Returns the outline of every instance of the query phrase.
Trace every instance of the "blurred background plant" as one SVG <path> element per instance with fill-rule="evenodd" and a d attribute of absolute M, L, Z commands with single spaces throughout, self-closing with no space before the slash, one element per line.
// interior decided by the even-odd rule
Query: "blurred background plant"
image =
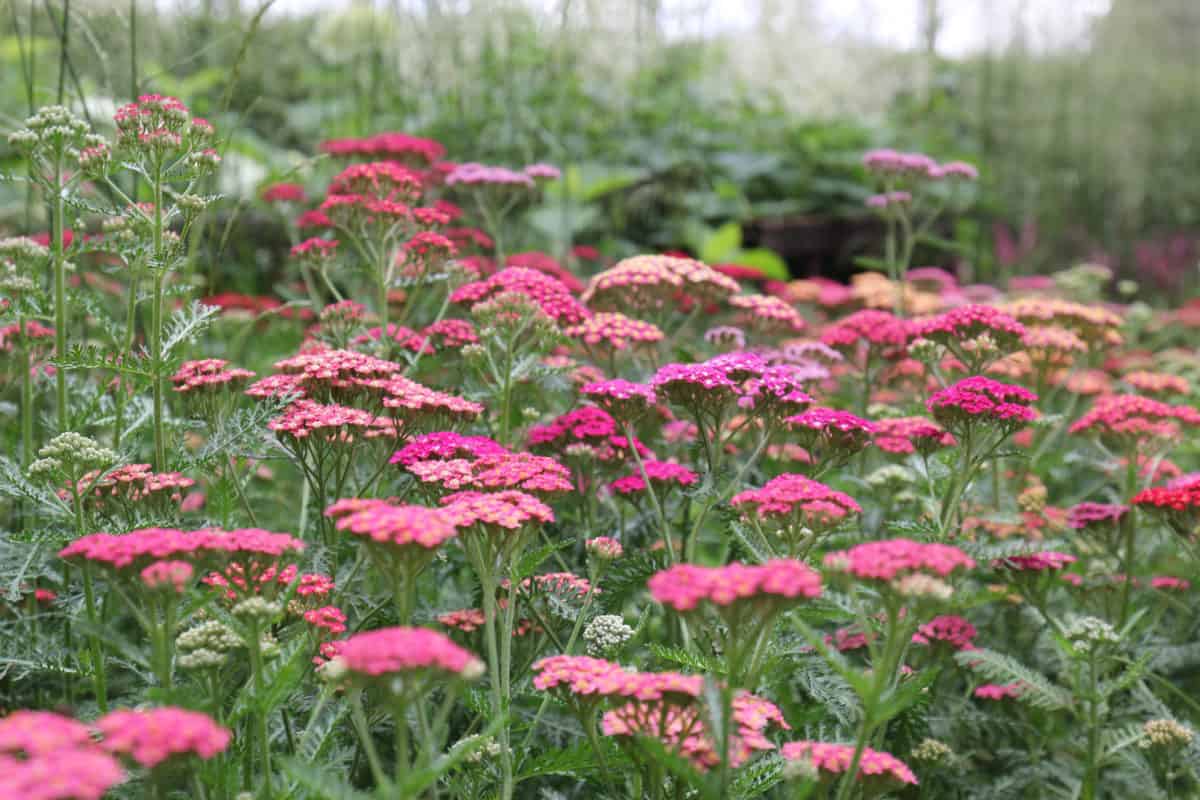
<path fill-rule="evenodd" d="M 832 3 L 825 0 L 400 0 L 346 3 L 107 0 L 4 0 L 0 20 L 0 128 L 13 129 L 37 107 L 60 100 L 105 132 L 114 107 L 148 90 L 187 97 L 194 111 L 212 120 L 221 134 L 222 171 L 205 189 L 225 196 L 194 234 L 212 256 L 201 273 L 209 291 L 269 291 L 288 244 L 287 233 L 257 200 L 260 187 L 275 180 L 309 181 L 328 167 L 312 161 L 321 140 L 397 129 L 445 143 L 449 157 L 516 166 L 543 159 L 563 167 L 565 177 L 524 213 L 528 239 L 513 246 L 565 255 L 575 243 L 594 245 L 610 258 L 644 250 L 688 249 L 709 261 L 742 263 L 775 273 L 842 275 L 879 245 L 880 225 L 862 206 L 867 191 L 858 157 L 870 146 L 890 146 L 976 162 L 983 172 L 973 210 L 932 230 L 915 262 L 954 266 L 966 279 L 989 280 L 1050 271 L 1082 259 L 1105 264 L 1149 289 L 1176 292 L 1194 279 L 1200 211 L 1200 146 L 1193 135 L 1200 112 L 1200 56 L 1194 46 L 1200 7 L 1191 0 L 991 0 Z M 0 232 L 45 230 L 44 210 L 23 183 L 0 183 Z M 0 172 L 13 173 L 17 155 L 0 144 Z"/>

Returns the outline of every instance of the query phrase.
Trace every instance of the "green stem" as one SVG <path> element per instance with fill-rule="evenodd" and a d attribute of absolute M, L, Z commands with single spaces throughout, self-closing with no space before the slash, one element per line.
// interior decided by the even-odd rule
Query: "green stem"
<path fill-rule="evenodd" d="M 378 789 L 390 790 L 391 783 L 383 769 L 381 760 L 373 742 L 362 702 L 362 689 L 352 691 L 351 697 L 351 710 L 352 720 L 357 731 L 363 750 L 366 754 L 369 767 Z"/>
<path fill-rule="evenodd" d="M 60 358 L 65 357 L 67 345 L 67 315 L 65 291 L 66 280 L 65 275 L 66 267 L 63 248 L 64 214 L 65 216 L 62 155 L 57 154 L 54 170 L 54 196 L 52 204 L 53 211 L 51 223 L 51 244 L 55 301 L 55 355 Z M 56 395 L 57 417 L 59 432 L 65 431 L 68 426 L 68 414 L 65 369 L 56 369 Z"/>
<path fill-rule="evenodd" d="M 271 785 L 271 762 L 270 745 L 266 710 L 260 708 L 254 715 L 254 739 L 259 751 L 264 795 L 269 798 L 272 794 Z M 265 695 L 265 686 L 263 672 L 263 661 L 261 647 L 261 634 L 257 621 L 251 627 L 251 640 L 248 645 L 256 704 L 260 703 Z"/>
<path fill-rule="evenodd" d="M 93 582 L 90 568 L 85 566 L 83 570 L 83 579 L 85 602 L 85 608 L 89 625 L 89 642 L 91 653 L 94 686 L 99 712 L 104 715 L 108 711 L 106 673 L 102 645 L 96 631 L 98 623 Z"/>
<path fill-rule="evenodd" d="M 154 286 L 152 304 L 151 343 L 152 367 L 155 468 L 164 471 L 167 466 L 164 423 L 164 406 L 162 368 L 163 286 L 166 266 L 164 262 L 163 243 L 163 197 L 161 164 L 157 166 L 154 178 L 154 220 L 153 224 L 154 276 Z"/>
<path fill-rule="evenodd" d="M 34 403 L 32 367 L 29 340 L 26 334 L 25 322 L 22 316 L 18 323 L 22 345 L 21 346 L 19 368 L 21 372 L 21 412 L 22 448 L 22 466 L 27 467 L 32 462 L 34 455 Z"/>

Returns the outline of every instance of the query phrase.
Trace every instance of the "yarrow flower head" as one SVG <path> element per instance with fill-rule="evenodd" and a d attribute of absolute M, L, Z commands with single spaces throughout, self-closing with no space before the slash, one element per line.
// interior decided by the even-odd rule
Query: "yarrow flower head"
<path fill-rule="evenodd" d="M 478 528 L 489 534 L 500 531 L 512 532 L 520 531 L 530 524 L 537 525 L 554 521 L 554 514 L 550 507 L 534 496 L 520 491 L 507 490 L 488 493 L 468 491 L 454 493 L 442 498 L 443 510 L 453 526 L 460 529 Z"/>
<path fill-rule="evenodd" d="M 805 740 L 790 742 L 783 745 L 780 752 L 785 760 L 809 762 L 817 769 L 819 779 L 825 783 L 836 781 L 850 769 L 855 752 L 855 746 Z M 888 753 L 874 750 L 868 747 L 862 750 L 855 780 L 878 790 L 901 785 L 915 785 L 919 782 L 912 770 L 899 759 Z"/>
<path fill-rule="evenodd" d="M 194 575 L 194 567 L 189 562 L 168 560 L 153 563 L 143 569 L 140 574 L 142 582 L 148 589 L 167 589 L 182 594 Z"/>
<path fill-rule="evenodd" d="M 112 753 L 127 756 L 142 767 L 153 768 L 170 759 L 186 756 L 210 759 L 225 751 L 231 739 L 231 732 L 203 713 L 172 707 L 163 707 L 144 710 L 119 710 L 108 713 L 95 723 L 102 736 L 100 746 Z"/>
<path fill-rule="evenodd" d="M 805 532 L 821 533 L 835 527 L 848 517 L 862 513 L 862 507 L 850 496 L 800 474 L 785 473 L 769 480 L 761 489 L 749 489 L 734 495 L 730 500 L 730 504 L 761 524 L 767 525 L 790 542 L 806 539 Z"/>
<path fill-rule="evenodd" d="M 484 280 L 465 284 L 454 291 L 450 297 L 451 302 L 471 306 L 476 306 L 499 295 L 519 294 L 528 298 L 549 318 L 562 326 L 570 326 L 580 324 L 591 316 L 591 312 L 578 301 L 561 281 L 537 270 L 521 267 L 508 267 Z"/>
<path fill-rule="evenodd" d="M 890 359 L 903 356 L 909 336 L 909 327 L 905 321 L 889 312 L 876 310 L 861 310 L 853 313 L 826 327 L 821 336 L 821 343 L 844 354 L 860 367 L 864 367 L 872 361 L 882 358 Z"/>
<path fill-rule="evenodd" d="M 444 146 L 434 140 L 397 132 L 385 132 L 364 137 L 332 139 L 322 142 L 319 147 L 322 152 L 341 157 L 363 156 L 368 157 L 385 157 L 416 165 L 431 165 L 443 158 L 446 152 Z"/>
<path fill-rule="evenodd" d="M 795 333 L 804 330 L 807 324 L 802 316 L 795 308 L 779 298 L 771 295 L 738 295 L 729 298 L 729 304 L 740 311 L 739 320 L 744 327 L 766 334 Z"/>
<path fill-rule="evenodd" d="M 484 673 L 484 665 L 479 659 L 444 635 L 432 630 L 400 626 L 359 633 L 344 640 L 334 661 L 338 664 L 334 672 L 356 682 L 379 683 L 385 687 L 392 686 L 395 678 L 407 678 L 403 682 L 395 681 L 395 686 L 401 690 L 408 688 L 409 680 L 418 680 L 423 676 L 431 682 L 441 683 L 451 680 L 474 680 Z"/>
<path fill-rule="evenodd" d="M 967 305 L 957 307 L 934 317 L 912 323 L 908 332 L 911 338 L 923 338 L 945 347 L 966 366 L 969 372 L 978 372 L 988 363 L 1020 348 L 1026 329 L 1020 322 L 995 307 L 982 305 Z"/>
<path fill-rule="evenodd" d="M 799 600 L 817 597 L 821 592 L 821 580 L 817 573 L 798 560 L 778 559 L 759 565 L 732 564 L 722 567 L 706 567 L 690 564 L 678 564 L 651 577 L 647 584 L 653 599 L 682 613 L 694 611 L 703 603 L 721 608 L 743 605 L 757 606 L 760 610 L 776 608 Z"/>
<path fill-rule="evenodd" d="M 601 730 L 606 736 L 625 737 L 649 737 L 657 739 L 668 749 L 678 753 L 701 772 L 720 765 L 722 747 L 715 742 L 712 734 L 705 729 L 704 711 L 698 703 L 683 706 L 660 702 L 632 702 L 605 713 L 601 721 Z M 736 694 L 731 703 L 731 721 L 736 729 L 729 734 L 726 748 L 730 767 L 736 768 L 745 763 L 755 752 L 773 750 L 775 746 L 764 735 L 771 724 L 785 730 L 790 729 L 778 708 L 768 701 L 743 691 Z"/>
<path fill-rule="evenodd" d="M 1179 437 L 1181 427 L 1200 427 L 1200 413 L 1189 406 L 1176 406 L 1138 395 L 1107 395 L 1097 399 L 1092 408 L 1070 426 L 1069 433 L 1097 436 L 1123 451 L 1139 446 L 1170 443 Z"/>
<path fill-rule="evenodd" d="M 621 261 L 612 267 L 592 277 L 580 299 L 593 309 L 614 311 L 627 309 L 646 310 L 663 307 L 680 294 L 699 302 L 712 302 L 722 300 L 738 293 L 741 288 L 736 281 L 693 259 L 662 255 L 638 255 Z"/>
<path fill-rule="evenodd" d="M 772 425 L 785 417 L 797 415 L 807 410 L 814 400 L 803 388 L 810 379 L 809 373 L 799 366 L 788 364 L 765 367 L 758 376 L 752 377 L 744 384 L 738 403 L 740 408 L 752 411 Z"/>
<path fill-rule="evenodd" d="M 336 519 L 336 529 L 348 532 L 389 549 L 421 548 L 432 551 L 456 535 L 456 530 L 448 516 L 441 510 L 412 505 L 394 505 L 383 500 L 363 499 L 338 500 L 326 510 L 325 514 Z"/>
<path fill-rule="evenodd" d="M 243 529 L 225 530 L 214 528 L 187 531 L 172 529 L 146 528 L 119 535 L 100 533 L 90 534 L 73 541 L 58 553 L 62 559 L 81 562 L 122 573 L 141 570 L 155 562 L 166 560 L 184 561 L 224 571 L 231 563 L 253 564 L 251 579 L 256 582 L 259 574 L 302 551 L 306 545 L 288 534 L 274 533 L 260 529 Z"/>
<path fill-rule="evenodd" d="M 590 654 L 601 657 L 607 657 L 619 650 L 634 634 L 634 629 L 627 625 L 621 616 L 613 614 L 602 614 L 596 616 L 584 629 L 582 636 Z"/>
<path fill-rule="evenodd" d="M 1130 510 L 1129 506 L 1117 504 L 1105 504 L 1090 502 L 1084 502 L 1076 505 L 1069 509 L 1066 523 L 1068 527 L 1077 530 L 1086 530 L 1113 526 L 1120 522 L 1121 518 Z"/>
<path fill-rule="evenodd" d="M 994 567 L 1021 572 L 1034 572 L 1057 571 L 1063 569 L 1076 561 L 1076 557 L 1070 554 L 1052 551 L 1044 551 L 1033 553 L 1010 556 L 1005 558 L 997 559 L 992 563 Z"/>
<path fill-rule="evenodd" d="M 464 435 L 455 432 L 443 431 L 423 434 L 414 438 L 392 456 L 390 463 L 406 466 L 421 461 L 464 459 L 470 459 L 508 453 L 507 449 L 489 437 Z"/>
<path fill-rule="evenodd" d="M 552 458 L 525 453 L 502 453 L 482 456 L 473 460 L 459 459 L 414 462 L 404 467 L 424 485 L 450 491 L 471 490 L 490 491 L 517 490 L 540 495 L 552 495 L 573 490 L 569 468 Z"/>
<path fill-rule="evenodd" d="M 248 370 L 237 368 L 230 368 L 227 361 L 220 359 L 204 359 L 184 362 L 171 378 L 175 391 L 183 393 L 214 391 L 237 388 L 241 383 L 254 377 L 255 373 Z"/>
<path fill-rule="evenodd" d="M 1200 480 L 1194 480 L 1179 485 L 1162 487 L 1153 487 L 1140 491 L 1131 498 L 1130 504 L 1140 509 L 1158 514 L 1177 534 L 1187 537 L 1192 535 L 1200 518 Z"/>
<path fill-rule="evenodd" d="M 958 548 L 940 543 L 922 543 L 901 538 L 859 544 L 847 550 L 828 553 L 823 560 L 827 570 L 861 580 L 882 583 L 902 596 L 947 599 L 953 592 L 953 587 L 944 580 L 959 570 L 968 570 L 975 567 L 975 561 Z"/>
<path fill-rule="evenodd" d="M 876 430 L 875 424 L 851 413 L 830 408 L 816 407 L 784 420 L 801 445 L 817 463 L 841 463 L 870 445 Z"/>
<path fill-rule="evenodd" d="M 620 542 L 610 537 L 601 536 L 588 539 L 585 543 L 585 548 L 591 557 L 601 561 L 612 561 L 622 557 L 624 549 Z"/>
<path fill-rule="evenodd" d="M 945 643 L 955 650 L 971 650 L 976 648 L 973 643 L 977 632 L 975 626 L 961 616 L 953 615 L 942 615 L 934 618 L 927 623 L 922 624 L 912 638 L 913 643 L 932 646 L 939 642 Z"/>
<path fill-rule="evenodd" d="M 685 487 L 695 484 L 698 480 L 698 474 L 679 464 L 654 460 L 647 460 L 642 463 L 645 474 L 659 494 L 676 486 Z M 625 496 L 641 494 L 646 488 L 646 482 L 643 478 L 641 470 L 637 470 L 612 482 L 609 487 L 614 493 Z"/>
<path fill-rule="evenodd" d="M 920 417 L 898 417 L 875 420 L 876 431 L 873 441 L 876 447 L 887 453 L 905 455 L 916 453 L 928 454 L 940 449 L 956 444 L 955 438 L 931 420 Z"/>
<path fill-rule="evenodd" d="M 52 712 L 19 710 L 0 718 L 0 761 L 5 767 L 0 773 L 0 797 L 24 800 L 100 800 L 110 789 L 126 777 L 118 762 L 94 742 L 91 730 L 83 723 Z"/>
<path fill-rule="evenodd" d="M 587 346 L 601 348 L 602 351 L 622 351 L 631 347 L 648 346 L 661 341 L 664 337 L 663 331 L 652 323 L 631 318 L 616 312 L 599 312 L 588 319 L 564 329 L 564 335 L 581 340 Z"/>
<path fill-rule="evenodd" d="M 581 387 L 580 393 L 609 414 L 616 420 L 623 423 L 636 421 L 657 403 L 657 396 L 651 386 L 627 381 L 622 379 L 611 380 L 588 383 Z"/>
<path fill-rule="evenodd" d="M 1036 394 L 1022 387 L 999 382 L 983 376 L 974 376 L 962 380 L 933 394 L 927 402 L 927 407 L 936 421 L 958 436 L 976 424 L 998 425 L 1004 431 L 1011 432 L 1036 419 L 1037 413 L 1031 406 L 1038 400 Z"/>

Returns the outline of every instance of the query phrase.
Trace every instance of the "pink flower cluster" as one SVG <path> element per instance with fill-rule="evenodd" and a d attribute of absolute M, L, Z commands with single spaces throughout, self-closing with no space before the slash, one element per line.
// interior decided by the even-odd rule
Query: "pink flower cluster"
<path fill-rule="evenodd" d="M 360 409 L 333 404 L 324 404 L 304 399 L 300 399 L 288 406 L 282 414 L 268 421 L 268 428 L 280 435 L 297 440 L 316 438 L 329 443 L 349 444 L 364 438 L 396 437 L 396 428 L 391 420 Z"/>
<path fill-rule="evenodd" d="M 722 300 L 738 293 L 741 289 L 736 280 L 728 277 L 700 262 L 690 258 L 665 255 L 639 255 L 622 260 L 612 267 L 591 277 L 581 299 L 592 308 L 611 310 L 626 308 L 647 309 L 661 306 L 678 294 L 694 301 L 707 302 Z"/>
<path fill-rule="evenodd" d="M 152 768 L 173 757 L 185 755 L 194 755 L 202 759 L 210 759 L 224 751 L 230 742 L 231 732 L 204 714 L 179 708 L 163 707 L 144 710 L 116 710 L 102 717 L 96 722 L 96 728 L 102 735 L 101 747 L 112 753 L 127 756 L 143 767 Z"/>
<path fill-rule="evenodd" d="M 642 465 L 648 478 L 655 487 L 688 486 L 696 483 L 698 476 L 695 472 L 679 464 L 654 460 L 646 460 Z M 646 485 L 640 471 L 636 471 L 615 480 L 609 485 L 610 489 L 620 495 L 632 495 L 645 491 Z"/>
<path fill-rule="evenodd" d="M 821 343 L 827 346 L 841 351 L 854 350 L 860 347 L 879 350 L 890 355 L 892 351 L 902 351 L 909 338 L 909 327 L 905 321 L 888 312 L 868 309 L 855 312 L 826 327 L 821 336 Z"/>
<path fill-rule="evenodd" d="M 473 460 L 459 459 L 428 461 L 418 461 L 405 466 L 423 484 L 435 485 L 450 491 L 470 489 L 489 491 L 514 489 L 537 494 L 554 494 L 573 491 L 570 469 L 552 458 L 525 453 L 503 453 L 482 456 Z"/>
<path fill-rule="evenodd" d="M 1073 529 L 1080 530 L 1099 525 L 1110 525 L 1118 523 L 1129 510 L 1129 506 L 1117 504 L 1105 504 L 1090 502 L 1084 502 L 1072 507 L 1068 512 L 1067 521 L 1067 526 Z"/>
<path fill-rule="evenodd" d="M 110 788 L 124 780 L 125 776 L 118 762 L 94 743 L 91 730 L 84 724 L 53 712 L 20 710 L 0 718 L 0 797 L 16 800 L 100 800 Z"/>
<path fill-rule="evenodd" d="M 729 298 L 729 305 L 743 312 L 740 316 L 742 322 L 746 327 L 766 333 L 795 333 L 803 330 L 807 325 L 804 319 L 794 307 L 777 297 L 769 295 L 739 295 Z"/>
<path fill-rule="evenodd" d="M 977 687 L 974 691 L 974 696 L 982 699 L 995 700 L 1001 700 L 1011 698 L 1015 699 L 1020 697 L 1023 693 L 1021 683 L 1000 684 L 988 684 Z"/>
<path fill-rule="evenodd" d="M 197 390 L 216 390 L 229 387 L 235 383 L 253 378 L 256 374 L 251 371 L 238 368 L 227 369 L 228 362 L 221 359 L 205 359 L 183 362 L 178 370 L 171 378 L 176 392 L 187 392 Z"/>
<path fill-rule="evenodd" d="M 936 421 L 952 429 L 980 421 L 1002 424 L 1006 426 L 1019 425 L 1033 421 L 1038 415 L 1031 405 L 1037 401 L 1036 394 L 1019 386 L 999 382 L 983 376 L 974 376 L 962 380 L 933 394 L 927 402 L 927 407 Z"/>
<path fill-rule="evenodd" d="M 693 611 L 702 601 L 721 606 L 729 606 L 741 600 L 750 599 L 777 603 L 784 599 L 813 598 L 821 594 L 821 577 L 800 560 L 778 559 L 759 565 L 732 564 L 721 567 L 707 567 L 691 564 L 679 564 L 654 574 L 646 584 L 655 600 L 680 612 Z"/>
<path fill-rule="evenodd" d="M 437 141 L 397 132 L 386 132 L 363 137 L 333 139 L 322 142 L 319 147 L 321 151 L 337 156 L 368 156 L 372 157 L 385 156 L 412 160 L 432 164 L 445 156 L 445 148 Z"/>
<path fill-rule="evenodd" d="M 826 459 L 843 459 L 860 451 L 869 445 L 876 430 L 876 425 L 849 412 L 823 407 L 817 407 L 783 420 L 798 436 L 799 444 L 813 455 Z"/>
<path fill-rule="evenodd" d="M 196 481 L 177 472 L 155 473 L 149 464 L 133 464 L 117 467 L 103 474 L 97 471 L 91 471 L 82 476 L 76 485 L 85 502 L 102 507 L 110 501 L 129 503 L 145 503 L 161 499 L 176 503 L 182 502 L 183 491 L 194 486 Z M 59 494 L 66 495 L 67 490 Z"/>
<path fill-rule="evenodd" d="M 579 339 L 586 345 L 595 346 L 599 345 L 619 351 L 624 350 L 631 346 L 648 345 L 661 341 L 664 337 L 663 331 L 652 323 L 631 318 L 616 312 L 599 312 L 590 318 L 565 328 L 563 332 L 567 336 Z"/>
<path fill-rule="evenodd" d="M 721 748 L 707 731 L 702 710 L 696 706 L 663 705 L 657 702 L 632 702 L 605 713 L 601 721 L 601 731 L 608 736 L 641 736 L 659 739 L 667 748 L 675 750 L 698 770 L 705 771 L 721 764 Z M 785 730 L 790 729 L 779 710 L 774 704 L 746 692 L 739 692 L 732 701 L 732 720 L 737 729 L 729 735 L 728 748 L 729 765 L 735 768 L 742 765 L 757 751 L 773 750 L 775 746 L 764 735 L 771 723 Z"/>
<path fill-rule="evenodd" d="M 977 168 L 968 163 L 960 161 L 951 161 L 940 164 L 932 158 L 921 153 L 896 151 L 892 149 L 875 149 L 865 153 L 862 160 L 863 166 L 871 173 L 890 176 L 938 180 L 953 178 L 975 181 L 979 176 Z"/>
<path fill-rule="evenodd" d="M 1030 554 L 1017 555 L 995 560 L 992 566 L 1018 571 L 1036 572 L 1060 570 L 1075 562 L 1077 558 L 1073 555 L 1054 551 L 1044 551 Z"/>
<path fill-rule="evenodd" d="M 337 658 L 349 674 L 371 678 L 420 671 L 431 671 L 449 677 L 473 679 L 483 673 L 484 667 L 480 660 L 444 635 L 432 630 L 409 627 L 391 627 L 353 635 L 343 641 Z"/>
<path fill-rule="evenodd" d="M 827 777 L 843 775 L 850 769 L 855 749 L 854 745 L 845 745 L 813 741 L 794 741 L 783 745 L 780 752 L 784 759 L 792 761 L 809 761 L 821 773 Z M 917 777 L 909 767 L 891 754 L 874 750 L 868 747 L 863 750 L 855 779 L 861 781 L 876 777 L 911 785 L 918 784 Z"/>
<path fill-rule="evenodd" d="M 588 539 L 585 543 L 585 547 L 588 553 L 595 558 L 606 561 L 611 561 L 621 557 L 624 553 L 624 549 L 621 543 L 614 538 L 601 536 Z"/>
<path fill-rule="evenodd" d="M 415 437 L 391 457 L 390 463 L 406 466 L 421 461 L 464 459 L 472 459 L 484 456 L 505 454 L 509 451 L 489 437 L 464 435 L 454 432 L 445 431 L 423 434 Z"/>
<path fill-rule="evenodd" d="M 261 191 L 260 196 L 263 201 L 269 203 L 303 203 L 308 199 L 304 188 L 301 184 L 284 182 L 271 184 L 267 186 Z"/>
<path fill-rule="evenodd" d="M 771 479 L 762 488 L 746 490 L 736 494 L 730 500 L 730 504 L 746 513 L 753 511 L 759 519 L 769 520 L 785 524 L 799 524 L 812 528 L 826 528 L 837 524 L 849 515 L 860 514 L 863 509 L 853 498 L 826 485 L 800 474 L 786 473 Z"/>
<path fill-rule="evenodd" d="M 187 562 L 174 560 L 165 560 L 153 563 L 143 569 L 140 574 L 142 582 L 148 589 L 169 589 L 181 595 L 194 575 L 195 570 L 192 564 Z"/>
<path fill-rule="evenodd" d="M 932 421 L 921 417 L 883 418 L 875 421 L 876 432 L 873 440 L 876 447 L 887 453 L 906 455 L 917 452 L 926 453 L 956 444 L 954 437 Z"/>
<path fill-rule="evenodd" d="M 1171 439 L 1178 435 L 1180 424 L 1192 427 L 1200 425 L 1200 412 L 1188 406 L 1176 406 L 1138 395 L 1107 395 L 1097 399 L 1092 408 L 1070 426 L 1068 432 L 1133 439 L 1154 438 Z"/>
<path fill-rule="evenodd" d="M 968 650 L 975 649 L 974 640 L 978 629 L 963 617 L 955 615 L 942 615 L 934 618 L 927 623 L 922 624 L 912 636 L 912 641 L 917 644 L 932 645 L 937 642 L 944 642 L 956 650 Z"/>
<path fill-rule="evenodd" d="M 303 615 L 304 621 L 325 635 L 338 636 L 347 631 L 347 617 L 342 610 L 334 606 L 326 606 L 306 611 Z"/>
<path fill-rule="evenodd" d="M 96 533 L 76 539 L 59 552 L 60 558 L 85 561 L 120 571 L 131 567 L 142 568 L 151 562 L 172 559 L 198 562 L 255 559 L 272 562 L 303 550 L 305 546 L 303 542 L 287 534 L 275 533 L 260 529 L 243 529 L 225 530 L 214 528 L 186 531 L 174 529 L 146 528 L 119 535 Z"/>
<path fill-rule="evenodd" d="M 541 309 L 544 314 L 561 325 L 568 326 L 579 324 L 591 316 L 591 312 L 576 299 L 562 282 L 537 270 L 520 267 L 508 267 L 484 280 L 465 284 L 454 291 L 450 298 L 452 302 L 464 305 L 474 306 L 498 295 L 512 293 L 526 296 Z"/>
<path fill-rule="evenodd" d="M 621 378 L 585 384 L 580 390 L 580 394 L 595 403 L 614 418 L 622 422 L 635 420 L 657 403 L 657 397 L 652 386 L 630 382 Z"/>
<path fill-rule="evenodd" d="M 557 655 L 542 659 L 533 665 L 535 688 L 542 691 L 560 689 L 577 697 L 634 699 L 644 701 L 671 699 L 682 700 L 699 697 L 703 690 L 704 678 L 699 675 L 686 675 L 675 672 L 639 672 L 627 671 L 619 665 L 602 659 L 585 656 Z"/>
<path fill-rule="evenodd" d="M 1002 351 L 1010 351 L 1018 347 L 1026 331 L 1026 327 L 1008 314 L 998 308 L 982 305 L 964 305 L 952 309 L 932 318 L 911 323 L 909 333 L 910 337 L 920 337 L 945 345 L 952 345 L 988 334 Z"/>
<path fill-rule="evenodd" d="M 517 186 L 533 189 L 535 185 L 534 176 L 523 171 L 516 171 L 505 167 L 485 165 L 473 162 L 467 162 L 459 165 L 445 177 L 446 185 L 451 186 L 459 184 L 474 185 Z"/>
<path fill-rule="evenodd" d="M 392 548 L 408 548 L 414 546 L 428 550 L 435 549 L 457 534 L 449 516 L 441 510 L 412 505 L 395 505 L 383 500 L 365 499 L 344 499 L 336 502 L 326 509 L 325 514 L 337 519 L 336 528 L 368 539 L 372 542 Z"/>
<path fill-rule="evenodd" d="M 619 432 L 616 422 L 611 415 L 597 407 L 584 406 L 559 416 L 548 424 L 534 426 L 529 429 L 528 440 L 531 446 L 548 446 L 559 450 L 573 443 L 598 443 L 607 441 Z"/>
<path fill-rule="evenodd" d="M 832 552 L 824 557 L 825 568 L 846 573 L 859 579 L 891 581 L 910 573 L 929 573 L 944 578 L 958 569 L 973 569 L 976 563 L 961 550 L 953 546 L 937 543 L 922 543 L 907 539 L 896 539 L 868 542 L 857 545 L 847 550 Z"/>
<path fill-rule="evenodd" d="M 548 505 L 532 495 L 517 490 L 506 490 L 497 492 L 481 492 L 465 491 L 448 495 L 441 500 L 445 516 L 455 528 L 466 528 L 477 524 L 491 530 L 498 528 L 513 531 L 518 530 L 530 523 L 536 524 L 553 522 L 555 518 L 552 510 Z"/>
<path fill-rule="evenodd" d="M 765 367 L 759 375 L 746 381 L 738 401 L 739 407 L 776 419 L 801 414 L 815 401 L 803 388 L 810 379 L 809 374 L 800 367 L 788 364 Z"/>

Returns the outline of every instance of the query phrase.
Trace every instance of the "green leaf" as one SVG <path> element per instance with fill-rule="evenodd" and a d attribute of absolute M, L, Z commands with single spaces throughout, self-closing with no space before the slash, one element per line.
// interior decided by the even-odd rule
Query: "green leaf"
<path fill-rule="evenodd" d="M 759 269 L 766 277 L 776 280 L 785 281 L 789 279 L 790 275 L 786 262 L 774 251 L 764 248 L 755 248 L 747 250 L 742 250 L 736 253 L 730 260 L 739 265 Z"/>
<path fill-rule="evenodd" d="M 724 674 L 724 666 L 722 662 L 715 658 L 692 653 L 681 648 L 654 643 L 648 643 L 648 648 L 658 659 L 675 665 L 682 666 L 696 673 L 703 673 Z"/>
<path fill-rule="evenodd" d="M 278 761 L 284 772 L 294 781 L 309 792 L 305 796 L 319 800 L 371 800 L 372 795 L 359 791 L 341 779 L 332 771 L 327 769 L 322 765 L 309 763 L 296 758 L 284 756 Z"/>
<path fill-rule="evenodd" d="M 1072 704 L 1072 698 L 1069 691 L 1051 682 L 1048 678 L 1007 655 L 986 649 L 978 649 L 955 653 L 955 660 L 962 666 L 972 670 L 997 683 L 1021 683 L 1019 700 L 1040 709 L 1051 711 L 1069 708 Z"/>
<path fill-rule="evenodd" d="M 710 264 L 724 262 L 740 250 L 742 241 L 742 228 L 737 222 L 728 222 L 710 233 L 700 246 L 699 253 L 700 260 Z"/>

